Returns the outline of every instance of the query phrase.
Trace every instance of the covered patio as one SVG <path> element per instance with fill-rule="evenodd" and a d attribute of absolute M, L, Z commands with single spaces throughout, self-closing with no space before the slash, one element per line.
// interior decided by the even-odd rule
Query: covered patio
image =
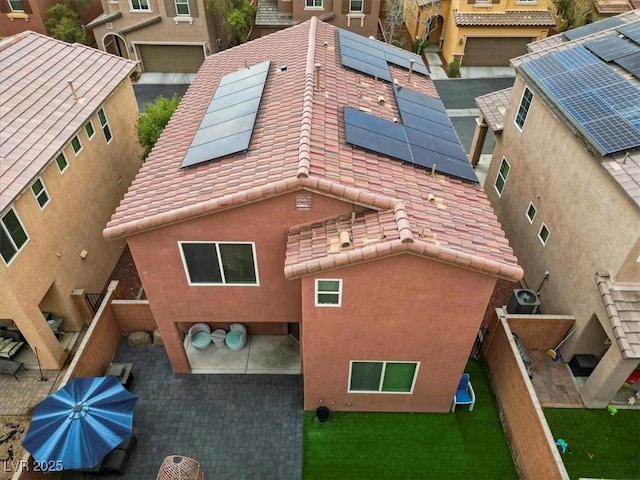
<path fill-rule="evenodd" d="M 288 374 L 301 375 L 300 345 L 289 335 L 248 335 L 247 343 L 240 351 L 234 351 L 225 346 L 217 347 L 212 343 L 206 350 L 200 350 L 194 347 L 189 336 L 185 337 L 184 345 L 191 367 L 191 373 L 196 374 Z"/>

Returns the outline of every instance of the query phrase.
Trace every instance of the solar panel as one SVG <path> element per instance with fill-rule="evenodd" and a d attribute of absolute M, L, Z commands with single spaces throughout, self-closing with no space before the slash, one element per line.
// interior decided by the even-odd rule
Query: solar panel
<path fill-rule="evenodd" d="M 195 165 L 239 152 L 247 150 L 250 142 L 259 106 L 270 66 L 270 61 L 266 61 L 228 74 L 222 78 L 181 165 L 182 168 Z"/>
<path fill-rule="evenodd" d="M 403 126 L 346 106 L 344 108 L 345 134 L 347 143 L 404 161 L 411 162 L 412 159 L 405 131 Z"/>
<path fill-rule="evenodd" d="M 429 73 L 421 57 L 411 52 L 405 51 L 382 42 L 353 33 L 347 30 L 339 29 L 338 32 L 341 60 L 342 65 L 360 72 L 391 82 L 392 78 L 388 68 L 388 63 L 408 69 L 410 65 L 410 60 L 414 60 L 412 70 L 428 77 Z"/>
<path fill-rule="evenodd" d="M 624 24 L 624 21 L 615 17 L 611 17 L 584 26 L 564 32 L 564 37 L 571 41 L 592 34 Z"/>
<path fill-rule="evenodd" d="M 615 35 L 611 35 L 604 38 L 584 43 L 585 47 L 603 60 L 608 62 L 624 56 L 632 54 L 640 51 L 640 46 L 631 41 L 623 39 Z"/>
<path fill-rule="evenodd" d="M 619 65 L 635 76 L 635 77 L 640 79 L 640 52 L 638 53 L 618 58 L 614 62 Z"/>
<path fill-rule="evenodd" d="M 638 22 L 631 23 L 623 26 L 616 29 L 621 34 L 639 44 L 640 44 L 640 21 L 636 21 Z"/>
<path fill-rule="evenodd" d="M 556 106 L 565 113 L 574 126 L 589 140 L 601 155 L 605 155 L 634 147 L 640 146 L 640 90 L 581 46 L 547 55 L 524 64 L 523 69 L 545 92 Z"/>

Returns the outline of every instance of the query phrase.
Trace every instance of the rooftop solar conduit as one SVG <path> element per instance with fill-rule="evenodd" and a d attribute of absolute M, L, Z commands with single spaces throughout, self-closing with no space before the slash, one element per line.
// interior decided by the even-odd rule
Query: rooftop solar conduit
<path fill-rule="evenodd" d="M 181 168 L 189 167 L 247 150 L 249 146 L 262 95 L 270 66 L 271 61 L 265 61 L 260 63 L 238 70 L 223 76 L 182 163 Z"/>

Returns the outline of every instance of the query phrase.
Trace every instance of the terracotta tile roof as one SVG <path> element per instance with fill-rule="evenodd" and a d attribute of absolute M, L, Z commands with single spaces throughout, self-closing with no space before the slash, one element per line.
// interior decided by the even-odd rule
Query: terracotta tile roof
<path fill-rule="evenodd" d="M 596 281 L 616 339 L 624 359 L 640 359 L 640 283 L 618 285 L 611 280 L 609 273 L 596 273 Z"/>
<path fill-rule="evenodd" d="M 556 23 L 550 10 L 535 11 L 529 10 L 524 10 L 486 13 L 472 12 L 474 13 L 460 12 L 454 9 L 454 18 L 457 26 L 556 26 Z"/>
<path fill-rule="evenodd" d="M 0 63 L 1 67 L 0 98 L 1 115 L 0 120 L 0 205 L 3 210 L 28 186 L 33 179 L 54 157 L 117 87 L 133 70 L 135 63 L 80 44 L 70 44 L 33 32 L 25 32 L 0 41 Z M 69 79 L 73 80 L 73 84 L 82 102 L 75 101 L 68 83 Z"/>
<path fill-rule="evenodd" d="M 595 0 L 594 5 L 598 13 L 603 14 L 617 14 L 626 12 L 634 8 L 629 1 L 625 0 Z"/>
<path fill-rule="evenodd" d="M 504 115 L 510 99 L 512 87 L 504 89 L 475 98 L 475 101 L 483 116 L 489 125 L 493 132 L 498 133 L 502 132 L 504 123 Z"/>
<path fill-rule="evenodd" d="M 104 231 L 106 238 L 120 237 L 292 191 L 302 189 L 330 195 L 380 213 L 380 220 L 369 216 L 361 221 L 387 223 L 391 213 L 397 226 L 388 229 L 388 242 L 394 242 L 393 230 L 399 231 L 401 241 L 424 254 L 516 280 L 523 275 L 480 185 L 428 172 L 375 153 L 351 147 L 345 142 L 342 109 L 346 105 L 367 110 L 389 120 L 398 116 L 391 85 L 341 66 L 336 28 L 314 19 L 209 57 L 204 63 L 164 132 Z M 184 169 L 179 167 L 221 77 L 234 70 L 266 60 L 272 61 L 248 152 Z M 438 95 L 432 80 L 414 72 L 409 82 L 408 72 L 402 68 L 390 67 L 395 82 L 434 97 Z M 288 265 L 302 265 L 317 258 L 307 254 L 308 247 L 294 242 L 290 237 Z M 314 89 L 314 64 L 321 64 L 320 86 Z M 285 71 L 277 71 L 280 65 L 288 65 Z M 378 102 L 380 96 L 385 97 L 384 105 Z"/>
<path fill-rule="evenodd" d="M 277 0 L 258 0 L 255 24 L 258 27 L 265 27 L 269 26 L 278 27 L 287 27 L 293 25 L 293 14 L 282 14 L 278 12 L 278 4 Z"/>

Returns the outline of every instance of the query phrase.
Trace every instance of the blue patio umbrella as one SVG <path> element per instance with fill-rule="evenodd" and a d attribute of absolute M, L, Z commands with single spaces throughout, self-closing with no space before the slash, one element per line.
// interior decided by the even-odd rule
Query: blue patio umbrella
<path fill-rule="evenodd" d="M 44 469 L 55 470 L 63 470 L 94 467 L 113 449 L 132 433 L 134 408 L 138 397 L 126 390 L 115 376 L 108 377 L 76 378 L 37 405 L 34 412 L 31 423 L 22 443 L 24 447 Z"/>

